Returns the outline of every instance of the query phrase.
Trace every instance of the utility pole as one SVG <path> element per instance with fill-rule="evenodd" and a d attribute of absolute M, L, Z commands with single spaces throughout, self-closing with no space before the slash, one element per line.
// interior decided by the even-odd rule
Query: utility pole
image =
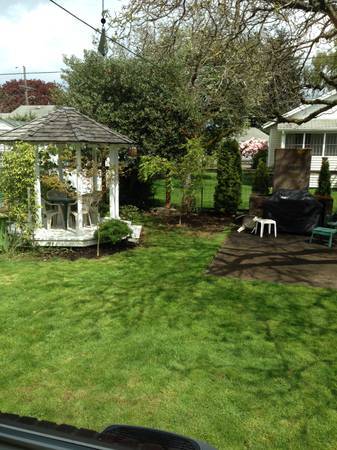
<path fill-rule="evenodd" d="M 23 72 L 24 84 L 25 100 L 25 104 L 28 105 L 29 105 L 28 88 L 27 83 L 26 72 L 26 68 L 23 64 Z"/>

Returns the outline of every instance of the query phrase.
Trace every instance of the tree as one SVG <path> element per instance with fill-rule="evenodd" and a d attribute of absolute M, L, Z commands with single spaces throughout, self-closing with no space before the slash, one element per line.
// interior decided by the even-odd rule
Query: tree
<path fill-rule="evenodd" d="M 196 121 L 194 117 L 196 108 L 193 104 L 193 99 L 186 93 L 184 79 L 185 75 L 183 65 L 177 59 L 169 58 L 157 64 L 155 70 L 153 66 L 142 59 L 121 57 L 111 58 L 105 58 L 95 52 L 85 51 L 83 59 L 73 57 L 64 59 L 67 67 L 62 76 L 68 86 L 59 98 L 58 102 L 72 106 L 100 122 L 133 138 L 141 148 L 144 154 L 151 154 L 169 158 L 181 152 L 181 146 L 194 131 Z"/>
<path fill-rule="evenodd" d="M 165 181 L 166 198 L 165 205 L 166 209 L 171 207 L 171 196 L 174 178 L 177 174 L 177 167 L 175 162 L 171 161 L 166 158 L 156 155 L 151 156 L 147 155 L 141 158 L 139 170 L 139 175 L 140 179 L 146 182 L 152 179 L 157 176 L 163 176 Z"/>
<path fill-rule="evenodd" d="M 257 166 L 254 176 L 252 188 L 252 192 L 255 193 L 262 195 L 268 195 L 269 191 L 269 174 L 268 169 L 266 163 L 263 159 L 260 159 Z"/>
<path fill-rule="evenodd" d="M 9 217 L 20 229 L 23 233 L 25 238 L 29 238 L 31 234 L 31 224 L 35 222 L 35 211 L 36 213 L 34 188 L 35 178 L 35 147 L 28 143 L 16 143 L 10 151 L 3 152 L 3 165 L 1 170 L 0 185 L 0 190 L 4 196 L 4 201 L 8 210 Z"/>
<path fill-rule="evenodd" d="M 182 195 L 180 209 L 181 213 L 185 212 L 189 213 L 195 208 L 197 191 L 201 188 L 206 160 L 206 154 L 200 139 L 198 138 L 191 138 L 184 146 L 186 151 L 185 154 L 175 161 L 171 161 L 159 156 L 143 156 L 141 160 L 140 169 L 140 175 L 142 179 L 146 181 L 159 175 L 164 177 L 166 185 L 166 208 L 170 208 L 171 204 L 171 194 L 173 186 L 173 180 L 177 179 L 182 188 Z"/>
<path fill-rule="evenodd" d="M 194 98 L 186 89 L 184 65 L 175 57 L 156 62 L 156 67 L 142 59 L 128 58 L 122 56 L 105 58 L 95 52 L 85 52 L 82 60 L 74 57 L 64 59 L 67 67 L 63 75 L 68 87 L 59 97 L 58 102 L 72 106 L 100 122 L 131 137 L 138 144 L 141 154 L 157 156 L 170 162 L 182 155 L 183 151 L 182 145 L 194 134 L 199 123 Z M 133 177 L 132 185 L 137 181 L 137 168 L 124 154 L 122 162 L 124 166 L 132 165 L 134 170 L 125 171 Z M 170 204 L 170 186 L 167 182 L 167 204 Z"/>
<path fill-rule="evenodd" d="M 296 38 L 293 47 L 294 53 L 300 57 L 302 62 L 301 66 L 303 77 L 301 85 L 302 90 L 301 103 L 309 105 L 318 105 L 313 112 L 308 115 L 303 119 L 297 119 L 285 117 L 279 110 L 276 115 L 278 121 L 301 124 L 310 120 L 316 117 L 323 112 L 327 111 L 337 104 L 337 99 L 323 99 L 313 98 L 312 91 L 328 91 L 337 88 L 337 73 L 336 68 L 331 71 L 325 69 L 328 67 L 321 66 L 320 71 L 316 73 L 316 81 L 311 77 L 307 78 L 308 68 L 313 55 L 317 50 L 321 44 L 332 46 L 337 36 L 337 4 L 335 0 L 255 0 L 253 9 L 257 16 L 263 16 L 266 22 L 280 24 L 285 30 L 287 34 L 291 39 Z"/>
<path fill-rule="evenodd" d="M 214 195 L 214 206 L 217 212 L 228 214 L 235 214 L 239 206 L 241 199 L 241 184 L 242 180 L 241 159 L 238 142 L 229 138 L 221 144 L 218 151 L 217 176 L 217 183 Z"/>
<path fill-rule="evenodd" d="M 157 35 L 159 26 L 164 25 L 172 37 L 171 42 L 175 46 L 177 34 L 189 27 L 192 68 L 191 84 L 194 86 L 197 82 L 199 75 L 214 57 L 221 56 L 222 77 L 217 78 L 218 83 L 227 78 L 231 64 L 223 64 L 232 61 L 228 57 L 228 50 L 231 49 L 230 55 L 236 57 L 234 42 L 240 52 L 243 42 L 251 42 L 255 36 L 255 45 L 251 45 L 251 54 L 254 58 L 256 48 L 260 46 L 265 36 L 273 36 L 280 29 L 288 38 L 293 57 L 300 59 L 300 73 L 303 77 L 300 84 L 302 104 L 319 105 L 315 111 L 303 119 L 288 118 L 283 115 L 283 101 L 279 108 L 274 108 L 274 114 L 278 121 L 300 123 L 308 121 L 337 104 L 337 98 L 320 100 L 307 95 L 312 88 L 330 89 L 337 88 L 337 72 L 329 73 L 324 70 L 319 73 L 319 84 L 314 86 L 304 78 L 305 70 L 319 45 L 332 43 L 337 36 L 337 4 L 335 0 L 225 0 L 220 2 L 216 0 L 201 2 L 197 0 L 178 0 L 174 2 L 165 2 L 161 0 L 133 0 L 124 11 L 117 24 L 132 32 L 132 28 L 149 27 L 149 35 Z M 268 81 L 263 73 L 254 66 L 250 66 L 257 84 L 261 79 Z M 249 58 L 244 58 L 246 65 Z"/>
<path fill-rule="evenodd" d="M 235 9 L 233 0 L 218 2 L 214 0 L 207 2 L 188 1 L 171 3 L 159 1 L 138 0 L 131 3 L 120 19 L 112 23 L 117 33 L 128 38 L 129 45 L 133 45 L 146 57 L 156 55 L 156 60 L 164 59 L 169 55 L 175 55 L 183 62 L 187 76 L 186 80 L 188 92 L 194 95 L 200 115 L 200 128 L 210 146 L 214 146 L 223 138 L 238 133 L 247 123 L 249 118 L 256 113 L 258 106 L 263 99 L 266 82 L 267 67 L 270 63 L 259 48 L 262 38 L 258 33 L 249 31 L 246 23 L 249 19 L 249 11 L 239 7 Z"/>
<path fill-rule="evenodd" d="M 0 86 L 0 112 L 11 112 L 19 106 L 25 104 L 24 84 L 24 80 L 12 80 L 6 82 Z M 47 82 L 36 79 L 27 80 L 27 84 L 29 91 L 29 103 L 33 105 L 45 105 L 53 103 L 53 96 L 60 86 L 53 82 Z"/>
<path fill-rule="evenodd" d="M 331 176 L 329 168 L 329 163 L 328 158 L 323 158 L 319 175 L 318 186 L 317 191 L 316 189 L 316 194 L 323 196 L 328 197 L 331 195 Z"/>
<path fill-rule="evenodd" d="M 261 57 L 262 65 L 266 71 L 264 76 L 265 84 L 261 101 L 257 105 L 253 113 L 255 124 L 261 126 L 268 120 L 279 114 L 283 114 L 299 105 L 301 101 L 301 84 L 302 80 L 301 69 L 301 60 L 294 50 L 294 42 L 282 31 L 277 31 L 275 35 L 268 36 L 265 42 L 261 43 Z"/>
<path fill-rule="evenodd" d="M 193 138 L 188 140 L 184 147 L 185 147 L 186 152 L 177 165 L 177 177 L 182 187 L 181 212 L 191 213 L 196 207 L 196 196 L 202 187 L 203 179 L 206 163 L 206 153 L 200 138 Z"/>

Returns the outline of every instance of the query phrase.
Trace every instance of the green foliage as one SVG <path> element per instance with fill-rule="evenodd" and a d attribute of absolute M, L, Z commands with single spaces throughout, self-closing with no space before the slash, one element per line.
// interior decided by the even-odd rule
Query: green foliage
<path fill-rule="evenodd" d="M 329 163 L 328 158 L 323 158 L 319 175 L 318 186 L 317 191 L 316 189 L 316 194 L 323 196 L 329 197 L 331 194 L 331 176 L 329 168 Z"/>
<path fill-rule="evenodd" d="M 166 158 L 154 155 L 154 156 L 148 155 L 150 156 L 145 156 L 141 157 L 139 168 L 139 174 L 141 179 L 145 181 L 157 176 L 161 175 L 165 177 L 171 178 L 175 174 L 176 170 L 176 166 L 174 162 L 170 161 Z"/>
<path fill-rule="evenodd" d="M 176 166 L 177 176 L 180 181 L 182 188 L 182 192 L 181 211 L 189 213 L 196 207 L 196 197 L 202 186 L 204 173 L 206 164 L 206 156 L 205 151 L 200 138 L 193 138 L 188 140 L 184 147 L 185 149 L 185 155 L 181 158 Z"/>
<path fill-rule="evenodd" d="M 9 116 L 8 118 L 18 122 L 29 122 L 36 118 L 36 115 L 31 112 L 30 112 L 26 114 L 14 114 Z"/>
<path fill-rule="evenodd" d="M 260 159 L 258 163 L 258 165 L 256 169 L 253 181 L 252 190 L 255 194 L 256 193 L 263 195 L 268 195 L 269 193 L 269 174 L 267 166 L 264 160 Z"/>
<path fill-rule="evenodd" d="M 85 51 L 82 60 L 75 57 L 65 58 L 65 63 L 67 68 L 64 72 L 63 77 L 67 84 L 67 88 L 59 98 L 59 103 L 75 107 L 83 113 L 108 126 L 131 137 L 139 144 L 144 154 L 153 154 L 169 158 L 173 158 L 181 153 L 181 146 L 195 127 L 195 107 L 193 103 L 194 98 L 188 93 L 185 70 L 178 58 L 167 58 L 156 62 L 156 69 L 152 65 L 141 59 L 119 57 L 113 58 L 105 58 L 93 51 Z"/>
<path fill-rule="evenodd" d="M 130 159 L 125 165 L 121 161 L 119 178 L 120 192 L 120 205 L 133 205 L 142 209 L 146 209 L 150 207 L 153 201 L 152 180 L 141 180 L 139 174 L 139 158 L 135 158 L 132 160 Z"/>
<path fill-rule="evenodd" d="M 132 205 L 125 205 L 120 207 L 120 216 L 122 219 L 131 221 L 133 223 L 140 223 L 142 219 L 142 216 L 140 210 L 136 206 Z"/>
<path fill-rule="evenodd" d="M 170 208 L 171 197 L 171 193 L 173 189 L 173 180 L 176 175 L 177 177 L 177 164 L 173 161 L 161 156 L 157 155 L 146 155 L 140 158 L 139 173 L 140 180 L 144 181 L 148 181 L 158 176 L 163 176 L 165 180 L 166 198 L 166 206 Z"/>
<path fill-rule="evenodd" d="M 15 233 L 14 232 L 10 233 L 8 231 L 8 226 L 7 219 L 5 219 L 0 216 L 0 252 L 9 256 L 13 256 L 17 251 L 22 246 L 27 243 L 25 237 Z"/>
<path fill-rule="evenodd" d="M 75 191 L 70 182 L 65 182 L 61 181 L 59 177 L 56 175 L 44 175 L 42 176 L 41 177 L 41 187 L 42 197 L 46 198 L 48 191 L 53 190 L 57 190 L 57 191 L 65 193 L 67 196 L 71 197 L 75 197 Z"/>
<path fill-rule="evenodd" d="M 277 114 L 282 114 L 299 105 L 301 101 L 301 61 L 294 51 L 294 38 L 290 36 L 284 31 L 274 30 L 276 31 L 263 42 L 258 47 L 260 51 L 256 57 L 263 70 L 261 77 L 262 84 L 256 79 L 257 85 L 262 91 L 262 95 L 251 114 L 254 118 L 254 125 L 260 125 L 274 117 Z"/>
<path fill-rule="evenodd" d="M 252 159 L 252 168 L 255 169 L 257 168 L 260 160 L 262 160 L 266 165 L 267 161 L 268 153 L 268 148 L 261 150 L 254 155 Z"/>
<path fill-rule="evenodd" d="M 131 231 L 128 225 L 124 222 L 120 220 L 116 219 L 111 219 L 101 223 L 98 228 L 98 229 L 95 233 L 95 239 L 97 239 L 101 242 L 110 243 L 114 245 L 119 242 L 124 238 L 130 235 Z"/>
<path fill-rule="evenodd" d="M 166 190 L 170 192 L 173 190 L 173 180 L 178 179 L 182 188 L 182 198 L 180 208 L 182 212 L 190 212 L 195 208 L 196 202 L 196 192 L 201 189 L 206 160 L 206 154 L 200 138 L 190 138 L 183 147 L 184 155 L 174 161 L 158 156 L 142 156 L 140 166 L 140 175 L 143 180 L 147 180 L 159 176 L 164 176 L 166 184 Z"/>
<path fill-rule="evenodd" d="M 0 190 L 3 194 L 5 203 L 8 209 L 8 214 L 11 221 L 13 221 L 28 238 L 31 233 L 31 227 L 34 223 L 36 218 L 35 193 L 34 189 L 35 175 L 35 147 L 28 143 L 16 143 L 10 151 L 3 152 L 3 166 L 1 171 L 0 184 Z"/>
<path fill-rule="evenodd" d="M 218 151 L 217 182 L 214 195 L 214 207 L 217 212 L 228 214 L 235 214 L 240 204 L 241 198 L 242 171 L 241 168 L 241 159 L 239 147 L 237 141 L 230 139 L 223 141 L 223 142 Z"/>

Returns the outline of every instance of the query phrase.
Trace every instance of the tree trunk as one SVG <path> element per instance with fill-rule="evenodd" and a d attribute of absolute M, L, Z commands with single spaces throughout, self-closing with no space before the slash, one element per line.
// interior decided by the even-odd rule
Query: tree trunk
<path fill-rule="evenodd" d="M 172 192 L 170 180 L 166 179 L 165 181 L 166 195 L 165 204 L 165 208 L 170 209 L 171 207 L 171 190 Z"/>

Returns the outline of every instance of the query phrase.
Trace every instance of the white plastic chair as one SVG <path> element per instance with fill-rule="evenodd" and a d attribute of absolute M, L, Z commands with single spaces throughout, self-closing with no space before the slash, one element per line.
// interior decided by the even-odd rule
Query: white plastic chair
<path fill-rule="evenodd" d="M 45 219 L 46 219 L 47 229 L 51 229 L 52 227 L 53 219 L 57 217 L 58 218 L 59 218 L 62 223 L 62 224 L 64 228 L 64 220 L 63 213 L 61 205 L 52 203 L 42 199 L 42 214 Z M 48 206 L 52 207 L 50 208 L 52 209 L 47 209 Z"/>
<path fill-rule="evenodd" d="M 260 224 L 260 238 L 262 238 L 264 233 L 264 225 L 268 225 L 268 233 L 271 234 L 271 226 L 275 227 L 274 228 L 274 233 L 275 239 L 277 236 L 277 228 L 276 221 L 271 219 L 265 219 L 257 217 L 254 217 L 253 220 L 255 222 L 255 226 L 251 233 L 253 233 L 257 234 L 258 228 L 258 224 Z"/>
<path fill-rule="evenodd" d="M 92 226 L 91 207 L 92 202 L 93 200 L 92 196 L 88 195 L 83 195 L 82 198 L 82 210 L 83 222 L 86 217 L 89 223 L 89 226 Z M 73 210 L 71 209 L 72 205 L 77 207 L 77 200 L 76 202 L 70 203 L 68 206 L 68 213 L 67 222 L 69 227 L 70 225 L 70 219 L 72 215 L 75 221 L 75 227 L 78 220 L 78 212 L 77 210 Z"/>

